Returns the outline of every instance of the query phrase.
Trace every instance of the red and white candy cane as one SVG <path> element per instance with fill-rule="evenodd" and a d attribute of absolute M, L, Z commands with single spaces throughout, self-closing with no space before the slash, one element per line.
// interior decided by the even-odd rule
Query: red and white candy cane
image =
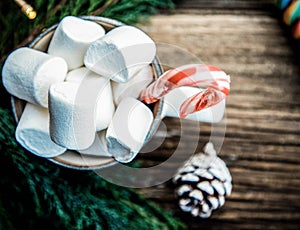
<path fill-rule="evenodd" d="M 154 82 L 141 92 L 140 97 L 141 100 L 148 104 L 155 102 L 161 98 L 173 89 L 182 86 L 192 86 L 206 89 L 195 95 L 189 98 L 183 102 L 180 108 L 180 116 L 185 117 L 189 114 L 193 113 L 212 106 L 218 103 L 222 100 L 229 94 L 230 88 L 230 76 L 220 69 L 216 67 L 210 66 L 203 64 L 191 64 L 189 65 L 185 65 L 177 68 L 171 69 L 167 71 L 163 74 Z"/>

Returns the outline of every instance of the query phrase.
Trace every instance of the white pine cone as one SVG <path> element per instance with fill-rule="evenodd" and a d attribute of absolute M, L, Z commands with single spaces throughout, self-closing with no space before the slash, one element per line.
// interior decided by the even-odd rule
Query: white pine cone
<path fill-rule="evenodd" d="M 176 192 L 179 202 L 179 206 L 182 211 L 191 213 L 194 217 L 198 216 L 202 218 L 207 218 L 211 216 L 212 211 L 217 209 L 224 205 L 225 201 L 225 196 L 231 195 L 232 185 L 232 179 L 229 171 L 224 161 L 217 157 L 213 144 L 209 142 L 204 146 L 204 153 L 199 153 L 192 156 L 178 171 L 174 176 L 173 181 L 177 187 Z"/>

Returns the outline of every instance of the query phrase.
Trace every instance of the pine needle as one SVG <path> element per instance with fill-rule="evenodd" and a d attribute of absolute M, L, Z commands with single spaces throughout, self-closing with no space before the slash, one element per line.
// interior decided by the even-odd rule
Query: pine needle
<path fill-rule="evenodd" d="M 171 214 L 145 199 L 134 190 L 116 186 L 105 181 L 93 172 L 80 172 L 59 167 L 48 161 L 34 156 L 19 146 L 14 137 L 15 125 L 10 106 L 10 97 L 3 87 L 1 77 L 0 90 L 1 94 L 0 109 L 0 222 L 0 229 L 125 229 L 185 229 L 184 225 L 174 218 Z M 174 8 L 172 0 L 148 0 L 144 1 L 138 0 L 129 1 L 121 0 L 47 0 L 27 0 L 34 7 L 38 14 L 35 20 L 31 21 L 27 19 L 13 1 L 0 1 L 0 39 L 1 65 L 7 54 L 20 45 L 24 46 L 44 29 L 58 22 L 66 15 L 87 15 L 91 14 L 100 15 L 120 20 L 126 23 L 136 23 L 154 13 L 161 8 Z"/>

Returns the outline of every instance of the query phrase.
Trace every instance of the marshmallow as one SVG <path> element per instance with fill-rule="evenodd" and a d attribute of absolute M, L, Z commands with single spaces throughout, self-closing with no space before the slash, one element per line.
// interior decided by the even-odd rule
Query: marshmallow
<path fill-rule="evenodd" d="M 95 89 L 91 88 L 90 95 L 85 87 L 80 84 L 72 82 L 64 82 L 55 84 L 50 87 L 49 96 L 50 124 L 50 134 L 53 141 L 57 144 L 72 150 L 85 149 L 92 145 L 95 135 L 96 130 L 95 121 L 95 116 L 94 112 L 96 103 Z"/>
<path fill-rule="evenodd" d="M 164 96 L 164 100 L 162 112 L 161 114 L 162 118 L 167 117 L 173 117 L 180 118 L 180 107 L 183 102 L 190 97 L 204 90 L 199 88 L 188 86 L 182 86 L 174 89 Z M 224 115 L 225 111 L 225 99 L 215 105 L 205 109 L 193 113 L 186 116 L 185 119 L 194 120 L 202 122 L 206 122 L 215 123 L 221 121 Z"/>
<path fill-rule="evenodd" d="M 109 152 L 107 146 L 106 136 L 106 132 L 104 129 L 103 131 L 96 133 L 95 138 L 93 143 L 90 147 L 86 149 L 80 150 L 79 151 L 82 155 L 97 156 L 102 156 L 109 157 L 113 156 Z"/>
<path fill-rule="evenodd" d="M 54 57 L 45 53 L 29 48 L 24 47 L 16 50 L 9 55 L 4 65 L 2 73 L 4 86 L 10 94 L 27 101 L 44 107 L 48 107 L 48 91 L 50 86 L 54 83 L 64 81 L 67 73 L 67 64 L 61 57 Z"/>
<path fill-rule="evenodd" d="M 48 53 L 52 55 L 61 57 L 65 59 L 68 65 L 69 70 L 77 68 L 83 65 L 83 61 L 84 55 L 89 44 L 103 36 L 105 32 L 104 28 L 100 25 L 94 22 L 82 19 L 72 16 L 67 16 L 60 22 L 53 36 L 48 49 Z"/>
<path fill-rule="evenodd" d="M 156 51 L 156 46 L 152 39 L 142 31 L 137 28 L 130 26 L 120 26 L 110 31 L 104 36 L 92 43 L 88 48 L 84 58 L 84 62 L 86 67 L 102 76 L 106 77 L 115 81 L 124 83 L 128 81 L 141 69 L 153 61 Z"/>
<path fill-rule="evenodd" d="M 96 109 L 96 130 L 99 131 L 107 128 L 111 120 L 115 110 L 115 107 L 113 102 L 112 93 L 111 87 L 109 79 L 100 76 L 84 67 L 83 67 L 69 72 L 66 78 L 66 81 L 71 82 L 76 82 L 79 84 L 85 84 L 82 82 L 87 81 L 97 81 L 97 85 L 99 85 L 99 89 L 96 90 L 100 92 L 98 97 Z"/>
<path fill-rule="evenodd" d="M 114 99 L 115 104 L 118 105 L 121 101 L 123 98 L 128 97 L 138 98 L 140 94 L 140 92 L 148 86 L 153 80 L 153 74 L 152 69 L 150 65 L 147 65 L 147 66 L 143 68 L 132 78 L 127 82 L 126 83 L 122 83 L 112 82 L 113 97 Z"/>
<path fill-rule="evenodd" d="M 143 146 L 146 138 L 151 126 L 153 119 L 153 115 L 150 109 L 145 105 L 141 102 L 133 98 L 128 97 L 123 99 L 119 105 L 108 128 L 106 135 L 108 146 L 108 150 L 113 156 L 117 161 L 124 163 L 130 162 L 137 154 Z"/>
<path fill-rule="evenodd" d="M 55 157 L 65 152 L 66 148 L 61 147 L 56 144 L 50 139 L 49 128 L 49 111 L 46 109 L 35 105 L 30 103 L 27 103 L 17 127 L 16 132 L 16 138 L 19 143 L 26 149 L 32 153 L 39 156 L 44 157 Z"/>

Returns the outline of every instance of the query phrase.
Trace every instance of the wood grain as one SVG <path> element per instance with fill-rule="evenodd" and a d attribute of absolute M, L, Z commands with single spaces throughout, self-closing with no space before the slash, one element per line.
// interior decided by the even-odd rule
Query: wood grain
<path fill-rule="evenodd" d="M 212 217 L 207 220 L 195 219 L 184 214 L 178 209 L 173 193 L 174 187 L 170 181 L 155 187 L 141 189 L 140 192 L 169 210 L 186 223 L 190 229 L 299 229 L 300 209 L 300 77 L 299 61 L 289 41 L 288 35 L 281 23 L 272 1 L 188 1 L 181 3 L 175 11 L 152 17 L 150 23 L 140 27 L 145 31 L 157 42 L 175 45 L 197 56 L 202 62 L 218 66 L 232 76 L 231 93 L 227 100 L 226 123 L 226 129 L 225 138 L 219 155 L 227 164 L 232 174 L 234 186 L 232 195 L 228 197 L 224 207 L 214 213 Z M 168 158 L 177 147 L 180 137 L 181 122 L 175 119 L 168 118 L 163 121 L 168 129 L 168 134 L 162 145 L 150 154 L 142 154 L 140 158 L 144 164 L 149 166 L 158 164 Z M 209 140 L 212 132 L 212 125 L 200 123 L 200 134 L 193 121 L 185 126 L 188 139 L 180 153 L 183 160 L 186 153 L 194 150 L 189 147 L 189 142 L 197 142 L 196 151 L 200 151 L 204 143 Z M 164 60 L 170 58 L 175 59 L 185 59 L 172 50 L 165 49 L 159 54 Z M 214 134 L 222 136 L 222 127 L 216 127 Z M 154 171 L 153 176 L 157 175 L 164 171 Z"/>

